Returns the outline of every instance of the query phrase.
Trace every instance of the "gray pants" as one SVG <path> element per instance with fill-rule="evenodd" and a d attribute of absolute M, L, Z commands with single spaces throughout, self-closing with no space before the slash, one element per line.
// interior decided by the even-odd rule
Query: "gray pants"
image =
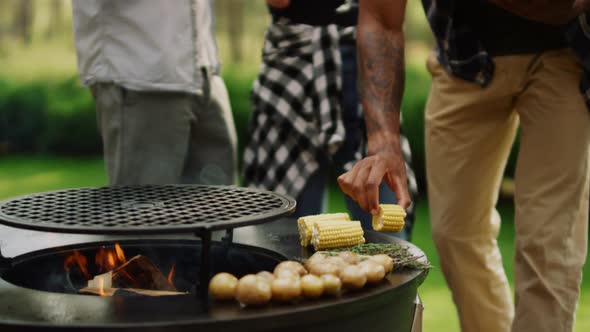
<path fill-rule="evenodd" d="M 116 84 L 110 83 L 101 83 L 93 85 L 91 89 L 96 102 L 98 121 L 104 148 L 104 156 L 110 184 L 115 185 L 197 183 L 202 184 L 232 185 L 236 183 L 236 134 L 227 91 L 223 80 L 218 76 L 212 76 L 210 80 L 206 80 L 202 96 L 178 92 L 141 92 L 128 90 Z"/>

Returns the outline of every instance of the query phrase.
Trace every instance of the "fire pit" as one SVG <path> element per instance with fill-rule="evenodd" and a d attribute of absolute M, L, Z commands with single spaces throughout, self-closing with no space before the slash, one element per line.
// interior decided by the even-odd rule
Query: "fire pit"
<path fill-rule="evenodd" d="M 95 242 L 98 238 L 89 235 L 86 243 L 51 248 L 30 252 L 7 259 L 0 258 L 0 331 L 72 330 L 89 331 L 281 331 L 346 331 L 357 329 L 368 331 L 411 331 L 417 288 L 423 281 L 427 273 L 417 269 L 392 274 L 381 284 L 359 292 L 347 293 L 339 297 L 303 302 L 291 306 L 274 304 L 261 308 L 242 308 L 235 303 L 213 303 L 193 294 L 203 294 L 203 279 L 219 271 L 230 272 L 238 276 L 263 270 L 271 270 L 282 260 L 308 257 L 312 253 L 300 247 L 294 219 L 284 219 L 271 223 L 239 228 L 233 233 L 212 233 L 212 229 L 226 229 L 213 218 L 209 218 L 210 228 L 197 227 L 186 220 L 175 224 L 205 237 L 201 240 L 193 240 L 184 235 L 166 235 L 167 239 L 155 239 L 140 232 L 122 231 L 125 227 L 92 224 L 92 212 L 77 218 L 63 218 L 62 223 L 73 222 L 77 225 L 55 226 L 51 214 L 40 212 L 34 218 L 46 218 L 45 224 L 32 221 L 30 211 L 26 226 L 30 228 L 74 231 L 91 228 L 87 233 L 100 233 L 97 227 L 111 227 L 114 231 L 105 233 L 129 234 L 118 237 L 117 241 L 127 257 L 141 255 L 149 258 L 173 283 L 181 295 L 152 297 L 124 292 L 112 297 L 103 297 L 79 294 L 87 279 L 76 268 L 64 269 L 64 260 L 76 253 L 92 261 L 102 248 L 114 249 L 115 240 Z M 232 208 L 218 209 L 238 220 L 232 227 L 264 222 L 288 213 L 295 205 L 290 199 L 270 194 L 266 199 L 276 198 L 278 203 L 255 202 L 258 211 L 232 216 Z M 172 233 L 166 225 L 161 225 L 164 212 L 148 213 L 150 209 L 162 209 L 169 204 L 165 197 L 152 196 L 123 207 L 124 196 L 111 198 L 121 210 L 134 209 L 136 227 L 152 227 L 138 222 L 145 218 L 165 232 Z M 409 244 L 382 234 L 366 232 L 367 242 L 383 242 L 404 243 L 419 255 L 424 255 L 419 249 Z M 6 214 L 15 215 L 14 200 L 0 204 L 0 217 L 8 224 L 22 226 L 18 220 L 6 221 Z M 99 272 L 95 264 L 88 264 L 88 273 L 95 275 Z M 54 209 L 66 208 L 70 202 L 65 198 Z M 34 238 L 39 239 L 53 235 L 49 233 L 37 233 Z M 232 200 L 219 198 L 222 207 Z M 246 190 L 234 196 L 250 193 L 255 194 L 260 192 Z M 115 223 L 118 218 L 114 216 L 109 220 L 101 223 Z M 27 204 L 19 203 L 19 209 L 26 211 Z M 240 195 L 239 206 L 247 206 Z M 210 216 L 199 211 L 205 221 Z M 61 237 L 61 243 L 67 243 L 67 237 Z M 195 206 L 195 202 L 187 201 L 187 205 Z M 103 207 L 109 204 L 105 198 Z M 174 265 L 174 274 L 169 274 Z"/>

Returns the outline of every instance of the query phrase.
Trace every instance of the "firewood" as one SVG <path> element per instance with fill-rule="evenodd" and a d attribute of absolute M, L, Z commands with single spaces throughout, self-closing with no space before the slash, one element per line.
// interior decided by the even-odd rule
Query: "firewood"
<path fill-rule="evenodd" d="M 175 287 L 153 263 L 146 257 L 141 255 L 137 255 L 119 267 L 114 270 L 97 276 L 88 282 L 88 288 L 98 289 L 103 288 L 131 288 L 148 290 L 167 291 L 175 292 L 178 290 Z"/>
<path fill-rule="evenodd" d="M 85 294 L 89 294 L 105 296 L 109 297 L 114 296 L 131 296 L 135 295 L 148 296 L 165 296 L 186 295 L 187 293 L 180 292 L 166 291 L 151 290 L 143 289 L 127 288 L 123 289 L 117 288 L 103 288 L 102 291 L 98 288 L 87 287 L 79 290 L 80 293 Z"/>

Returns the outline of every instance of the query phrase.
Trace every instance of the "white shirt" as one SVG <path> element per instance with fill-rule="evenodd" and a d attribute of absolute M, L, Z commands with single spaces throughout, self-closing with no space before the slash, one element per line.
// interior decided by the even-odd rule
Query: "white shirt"
<path fill-rule="evenodd" d="M 147 91 L 180 91 L 197 94 L 202 92 L 203 70 L 216 72 L 219 66 L 217 50 L 213 33 L 211 0 L 73 0 L 73 27 L 81 81 L 86 86 L 101 82 L 116 83 L 130 90 Z"/>

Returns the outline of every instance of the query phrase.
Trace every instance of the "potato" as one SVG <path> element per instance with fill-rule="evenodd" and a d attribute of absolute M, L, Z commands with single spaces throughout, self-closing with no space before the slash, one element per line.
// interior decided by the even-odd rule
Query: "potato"
<path fill-rule="evenodd" d="M 342 285 L 345 289 L 350 289 L 352 290 L 359 289 L 365 286 L 367 279 L 366 275 L 360 267 L 356 265 L 349 265 L 344 268 L 340 273 L 340 278 Z"/>
<path fill-rule="evenodd" d="M 261 271 L 257 273 L 256 276 L 260 277 L 268 281 L 268 282 L 272 282 L 275 278 L 275 277 L 271 272 L 265 271 Z"/>
<path fill-rule="evenodd" d="M 322 281 L 324 288 L 324 293 L 328 295 L 336 295 L 340 292 L 342 285 L 340 278 L 333 274 L 325 274 L 320 277 Z"/>
<path fill-rule="evenodd" d="M 314 275 L 309 274 L 301 277 L 301 284 L 302 290 L 304 297 L 312 299 L 319 298 L 323 294 L 324 290 L 324 286 L 321 278 Z"/>
<path fill-rule="evenodd" d="M 283 269 L 286 269 L 294 271 L 300 275 L 298 276 L 302 276 L 306 274 L 307 274 L 307 270 L 303 267 L 303 265 L 298 262 L 294 261 L 283 261 L 276 266 L 274 270 L 275 276 L 277 273 L 277 271 L 279 271 Z"/>
<path fill-rule="evenodd" d="M 277 279 L 300 279 L 300 275 L 295 271 L 291 269 L 283 268 L 282 269 L 276 270 L 275 269 L 274 278 Z"/>
<path fill-rule="evenodd" d="M 384 267 L 386 273 L 392 272 L 394 265 L 393 259 L 389 256 L 385 254 L 379 254 L 377 255 L 372 255 L 367 259 L 372 260 L 378 263 Z"/>
<path fill-rule="evenodd" d="M 360 262 L 360 258 L 354 253 L 350 251 L 343 251 L 338 254 L 338 257 L 342 258 L 346 263 L 353 265 L 357 264 Z"/>
<path fill-rule="evenodd" d="M 269 282 L 262 278 L 252 274 L 250 274 L 241 278 L 238 282 L 236 294 L 236 299 L 241 303 L 245 305 L 261 305 L 265 304 L 269 302 L 272 296 L 271 286 Z"/>
<path fill-rule="evenodd" d="M 325 259 L 324 262 L 334 264 L 340 268 L 341 269 L 342 269 L 346 266 L 349 265 L 344 259 L 338 256 L 330 256 Z"/>
<path fill-rule="evenodd" d="M 231 274 L 222 272 L 217 274 L 210 280 L 209 287 L 209 294 L 216 300 L 233 300 L 236 295 L 236 291 L 238 283 L 238 279 Z"/>
<path fill-rule="evenodd" d="M 365 274 L 367 278 L 367 283 L 371 284 L 375 284 L 381 282 L 385 276 L 385 270 L 383 266 L 376 262 L 372 260 L 365 260 L 358 264 L 358 265 Z"/>
<path fill-rule="evenodd" d="M 340 271 L 340 269 L 337 265 L 330 263 L 328 263 L 323 260 L 318 262 L 314 262 L 310 267 L 310 273 L 314 275 L 319 276 L 326 274 L 331 274 L 338 275 Z"/>
<path fill-rule="evenodd" d="M 317 262 L 324 260 L 327 256 L 324 254 L 319 252 L 314 254 L 309 258 L 307 260 L 305 263 L 305 268 L 308 270 L 310 270 L 310 266 Z"/>
<path fill-rule="evenodd" d="M 284 279 L 278 278 L 273 281 L 271 285 L 272 293 L 272 299 L 281 302 L 287 302 L 292 301 L 301 296 L 302 292 L 302 285 L 300 279 Z"/>

